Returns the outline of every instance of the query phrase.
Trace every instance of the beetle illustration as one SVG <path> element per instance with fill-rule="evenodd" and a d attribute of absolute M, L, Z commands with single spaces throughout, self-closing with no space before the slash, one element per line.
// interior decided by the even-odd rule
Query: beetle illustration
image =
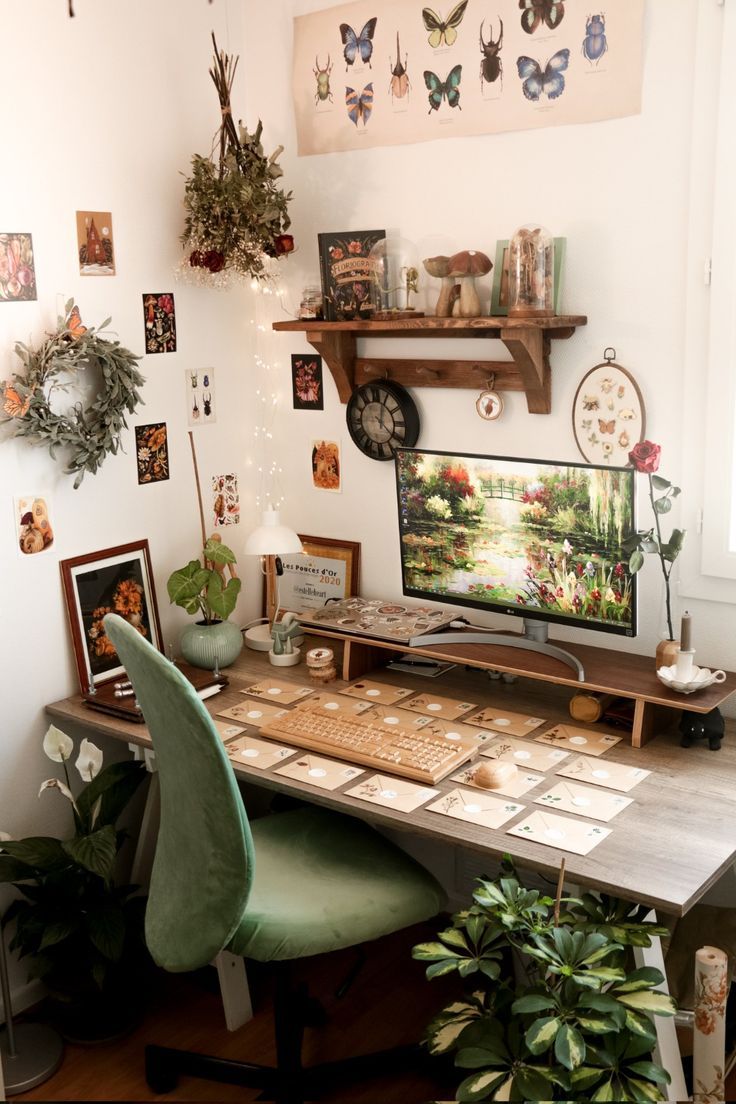
<path fill-rule="evenodd" d="M 608 49 L 607 38 L 605 32 L 605 15 L 601 13 L 589 16 L 586 22 L 586 33 L 582 45 L 582 53 L 589 62 L 597 64 Z"/>
<path fill-rule="evenodd" d="M 481 91 L 485 82 L 491 84 L 499 78 L 503 81 L 503 70 L 502 61 L 499 55 L 503 40 L 503 23 L 499 16 L 500 30 L 499 39 L 494 41 L 492 35 L 492 24 L 489 31 L 489 41 L 485 42 L 483 36 L 483 20 L 480 26 L 479 35 L 479 41 L 482 58 L 480 66 L 480 73 Z"/>
<path fill-rule="evenodd" d="M 196 389 L 198 385 L 198 373 L 195 371 L 191 371 L 190 375 L 191 379 L 191 386 Z"/>
<path fill-rule="evenodd" d="M 313 71 L 316 81 L 315 106 L 321 101 L 328 101 L 333 102 L 333 97 L 330 88 L 330 75 L 332 66 L 329 53 L 326 67 L 322 69 L 319 64 L 318 54 L 315 58 L 315 67 Z"/>
<path fill-rule="evenodd" d="M 206 372 L 203 378 L 203 382 L 202 386 L 205 388 L 209 388 L 210 385 L 209 376 Z"/>
<path fill-rule="evenodd" d="M 203 398 L 204 414 L 205 417 L 210 417 L 212 414 L 212 394 L 203 394 L 202 397 Z"/>
<path fill-rule="evenodd" d="M 403 65 L 400 56 L 399 32 L 397 30 L 396 42 L 397 56 L 395 65 L 389 57 L 392 75 L 389 88 L 392 98 L 401 99 L 408 94 L 410 87 L 410 82 L 407 73 L 407 65 L 408 55 L 405 54 Z"/>
<path fill-rule="evenodd" d="M 198 419 L 200 415 L 200 410 L 197 401 L 196 393 L 193 397 L 192 416 L 193 419 Z"/>

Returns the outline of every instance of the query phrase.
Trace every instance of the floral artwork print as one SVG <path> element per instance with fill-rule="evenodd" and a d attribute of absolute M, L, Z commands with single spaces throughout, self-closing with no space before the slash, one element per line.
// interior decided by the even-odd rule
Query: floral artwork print
<path fill-rule="evenodd" d="M 105 633 L 103 619 L 107 613 L 115 613 L 127 621 L 144 637 L 148 637 L 148 630 L 142 621 L 143 615 L 143 586 L 139 581 L 130 578 L 120 580 L 114 588 L 110 605 L 101 605 L 93 610 L 90 625 L 87 631 L 90 655 L 103 660 L 115 658 L 117 654 L 113 645 Z"/>
<path fill-rule="evenodd" d="M 16 499 L 16 514 L 18 526 L 18 536 L 20 551 L 25 555 L 33 555 L 44 551 L 52 545 L 54 540 L 53 528 L 49 519 L 47 502 L 43 497 L 33 496 L 28 496 Z"/>
<path fill-rule="evenodd" d="M 314 441 L 312 451 L 312 466 L 313 484 L 315 488 L 337 492 L 341 491 L 340 468 L 340 451 L 338 441 Z"/>
<path fill-rule="evenodd" d="M 298 410 L 303 409 L 320 410 L 324 409 L 323 393 L 322 360 L 321 356 L 297 354 L 291 356 L 293 396 L 293 407 Z"/>
<path fill-rule="evenodd" d="M 135 427 L 137 467 L 139 484 L 159 482 L 170 478 L 168 453 L 167 430 L 165 422 Z"/>
<path fill-rule="evenodd" d="M 145 330 L 145 353 L 150 354 L 176 352 L 176 331 L 174 298 L 173 293 L 149 293 L 143 295 L 143 299 Z"/>
<path fill-rule="evenodd" d="M 218 476 L 212 476 L 211 485 L 213 497 L 213 516 L 212 523 L 217 528 L 227 525 L 240 524 L 240 504 L 237 475 L 231 473 Z"/>
<path fill-rule="evenodd" d="M 28 233 L 0 233 L 0 302 L 16 302 L 37 300 L 36 279 L 32 241 L 32 235 Z"/>

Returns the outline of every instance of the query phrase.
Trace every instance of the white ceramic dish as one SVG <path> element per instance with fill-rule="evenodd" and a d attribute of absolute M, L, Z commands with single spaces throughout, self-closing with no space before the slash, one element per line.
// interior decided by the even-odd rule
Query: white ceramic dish
<path fill-rule="evenodd" d="M 690 694 L 703 689 L 715 683 L 723 683 L 726 679 L 726 673 L 722 670 L 711 671 L 707 668 L 693 667 L 691 675 L 687 683 L 676 679 L 676 665 L 660 667 L 656 673 L 660 681 L 671 689 L 684 694 Z"/>

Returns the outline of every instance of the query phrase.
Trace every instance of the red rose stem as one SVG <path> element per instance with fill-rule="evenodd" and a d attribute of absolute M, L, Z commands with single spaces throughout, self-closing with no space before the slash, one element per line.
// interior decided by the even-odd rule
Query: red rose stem
<path fill-rule="evenodd" d="M 681 620 L 680 637 L 680 651 L 690 651 L 692 646 L 691 644 L 692 638 L 692 619 L 690 614 L 686 611 L 683 615 Z"/>

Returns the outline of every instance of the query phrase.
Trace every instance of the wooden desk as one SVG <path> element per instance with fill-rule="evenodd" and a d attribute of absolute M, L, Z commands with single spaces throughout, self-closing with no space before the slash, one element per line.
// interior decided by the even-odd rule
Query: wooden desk
<path fill-rule="evenodd" d="M 613 832 L 586 857 L 565 854 L 569 882 L 594 887 L 678 916 L 687 912 L 736 860 L 736 749 L 727 738 L 720 752 L 710 752 L 705 745 L 681 750 L 676 733 L 661 733 L 643 748 L 633 750 L 624 738 L 606 758 L 652 770 L 652 775 L 630 792 L 634 802 L 608 825 Z M 239 763 L 234 767 L 238 776 L 266 789 L 288 793 L 387 827 L 470 849 L 489 858 L 489 873 L 503 852 L 511 853 L 519 865 L 556 878 L 562 852 L 505 834 L 505 828 L 489 830 L 421 809 L 409 814 L 361 802 L 338 790 L 330 792 Z M 374 672 L 374 678 L 423 691 L 433 688 L 440 694 L 486 705 L 493 703 L 547 718 L 552 723 L 569 719 L 567 705 L 573 688 L 523 678 L 513 684 L 489 680 L 485 671 L 457 668 L 436 680 L 381 670 Z M 93 736 L 106 735 L 131 744 L 150 746 L 146 726 L 122 721 L 87 707 L 79 698 L 73 697 L 46 706 L 47 714 L 62 727 L 71 720 Z M 273 668 L 265 655 L 246 650 L 229 670 L 230 687 L 205 703 L 212 713 L 244 701 L 239 690 L 268 674 L 303 685 L 310 683 L 305 666 Z M 527 808 L 533 808 L 533 798 L 541 792 L 541 784 L 519 800 Z M 447 779 L 436 786 L 444 793 L 455 785 Z M 339 679 L 327 687 L 336 692 L 347 684 Z M 331 639 L 327 642 L 339 655 L 340 643 Z"/>

